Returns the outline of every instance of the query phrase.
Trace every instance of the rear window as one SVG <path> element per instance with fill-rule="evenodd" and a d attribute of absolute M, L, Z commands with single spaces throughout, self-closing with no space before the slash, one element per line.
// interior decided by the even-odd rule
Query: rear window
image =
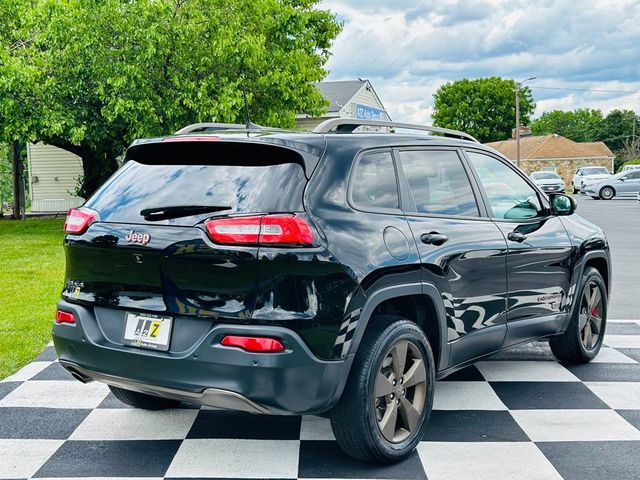
<path fill-rule="evenodd" d="M 161 224 L 193 225 L 214 215 L 226 215 L 240 213 L 288 212 L 301 211 L 303 190 L 306 183 L 303 167 L 296 163 L 267 164 L 263 160 L 259 166 L 252 162 L 248 165 L 237 159 L 232 162 L 205 158 L 200 165 L 194 161 L 180 165 L 141 163 L 132 158 L 125 163 L 87 203 L 88 207 L 98 211 L 102 221 L 130 223 L 147 223 L 140 211 L 147 209 L 157 209 L 161 207 L 199 206 L 208 207 L 221 207 L 217 213 L 206 213 L 151 222 Z"/>

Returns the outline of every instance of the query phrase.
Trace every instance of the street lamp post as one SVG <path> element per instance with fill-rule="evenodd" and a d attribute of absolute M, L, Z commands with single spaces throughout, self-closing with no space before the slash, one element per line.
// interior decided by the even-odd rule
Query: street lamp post
<path fill-rule="evenodd" d="M 516 138 L 516 166 L 520 168 L 520 115 L 519 94 L 520 90 L 525 83 L 532 80 L 536 79 L 538 77 L 530 77 L 520 82 L 516 82 L 515 89 L 515 96 L 516 118 L 515 132 Z"/>

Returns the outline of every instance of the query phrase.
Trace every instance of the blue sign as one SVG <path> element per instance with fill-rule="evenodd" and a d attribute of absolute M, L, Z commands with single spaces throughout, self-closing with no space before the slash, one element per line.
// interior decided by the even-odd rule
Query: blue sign
<path fill-rule="evenodd" d="M 376 108 L 360 104 L 356 104 L 356 119 L 377 120 L 386 120 L 386 111 Z"/>

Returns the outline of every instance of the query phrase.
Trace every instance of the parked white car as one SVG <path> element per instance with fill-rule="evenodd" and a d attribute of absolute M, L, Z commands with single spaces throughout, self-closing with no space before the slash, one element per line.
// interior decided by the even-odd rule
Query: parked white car
<path fill-rule="evenodd" d="M 548 171 L 539 171 L 531 173 L 530 177 L 537 186 L 545 193 L 565 193 L 566 185 L 563 179 L 556 173 Z"/>
<path fill-rule="evenodd" d="M 582 191 L 584 187 L 597 183 L 608 178 L 612 175 L 606 167 L 594 166 L 587 166 L 578 168 L 572 180 L 572 189 L 574 194 Z"/>

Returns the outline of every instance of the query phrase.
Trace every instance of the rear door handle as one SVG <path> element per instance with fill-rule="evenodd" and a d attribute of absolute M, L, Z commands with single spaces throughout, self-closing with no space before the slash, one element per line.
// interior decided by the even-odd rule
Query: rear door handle
<path fill-rule="evenodd" d="M 514 241 L 520 243 L 524 242 L 527 238 L 527 236 L 521 233 L 517 232 L 510 232 L 507 236 L 508 240 Z"/>
<path fill-rule="evenodd" d="M 443 244 L 448 241 L 448 236 L 437 232 L 432 232 L 428 233 L 422 234 L 420 238 L 423 243 L 428 244 L 439 246 Z"/>

